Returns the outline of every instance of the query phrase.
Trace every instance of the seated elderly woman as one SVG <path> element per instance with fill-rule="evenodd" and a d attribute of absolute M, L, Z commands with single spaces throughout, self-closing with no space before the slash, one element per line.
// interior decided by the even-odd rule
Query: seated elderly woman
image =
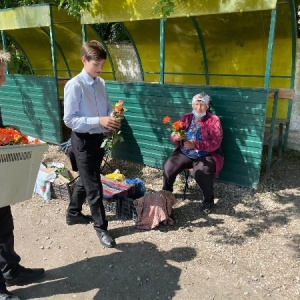
<path fill-rule="evenodd" d="M 216 115 L 212 114 L 209 110 L 211 103 L 211 97 L 203 92 L 194 96 L 192 100 L 192 111 L 184 115 L 180 120 L 184 125 L 185 137 L 178 133 L 172 134 L 169 139 L 176 145 L 175 149 L 164 165 L 163 180 L 163 190 L 173 191 L 173 185 L 178 174 L 187 169 L 193 169 L 193 176 L 203 193 L 204 199 L 199 210 L 207 214 L 214 208 L 213 175 L 217 178 L 223 166 L 224 157 L 221 151 L 221 144 L 223 136 L 223 132 L 220 120 Z"/>

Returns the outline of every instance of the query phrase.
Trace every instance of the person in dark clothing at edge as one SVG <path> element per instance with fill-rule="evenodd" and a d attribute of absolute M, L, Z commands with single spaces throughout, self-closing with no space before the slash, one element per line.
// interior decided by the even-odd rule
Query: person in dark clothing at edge
<path fill-rule="evenodd" d="M 103 203 L 103 190 L 101 181 L 100 170 L 101 163 L 104 155 L 104 150 L 101 146 L 105 133 L 109 131 L 114 131 L 120 127 L 120 123 L 123 118 L 123 113 L 119 118 L 115 118 L 105 85 L 105 81 L 100 76 L 107 57 L 107 53 L 99 41 L 93 40 L 83 44 L 81 51 L 81 60 L 83 64 L 83 70 L 66 84 L 64 91 L 64 122 L 66 126 L 72 129 L 71 136 L 71 146 L 74 153 L 79 174 L 79 178 L 76 182 L 66 216 L 66 222 L 68 225 L 81 224 L 87 224 L 93 221 L 95 230 L 101 244 L 105 247 L 111 248 L 115 246 L 115 241 L 109 234 L 107 230 L 108 224 Z M 92 218 L 82 214 L 82 206 L 86 199 L 90 208 Z"/>
<path fill-rule="evenodd" d="M 223 137 L 223 131 L 219 117 L 211 113 L 209 110 L 212 101 L 210 96 L 203 92 L 194 96 L 192 100 L 192 112 L 187 113 L 179 120 L 184 124 L 185 138 L 178 133 L 170 136 L 170 140 L 176 145 L 175 149 L 164 165 L 163 178 L 163 190 L 173 191 L 173 185 L 178 174 L 187 169 L 193 169 L 193 176 L 198 185 L 201 189 L 204 195 L 204 199 L 199 210 L 206 214 L 210 213 L 214 208 L 213 173 L 217 179 L 223 166 L 224 158 L 221 149 L 221 145 Z"/>
<path fill-rule="evenodd" d="M 11 299 L 18 300 L 19 298 L 7 290 L 7 286 L 20 285 L 29 284 L 36 281 L 44 276 L 45 270 L 41 268 L 32 269 L 26 268 L 20 265 L 21 257 L 14 251 L 14 236 L 13 232 L 14 228 L 13 219 L 10 206 L 3 207 L 0 207 L 0 270 L 1 268 L 0 277 L 0 300 L 6 300 Z M 5 74 L 6 70 L 6 66 L 10 59 L 10 54 L 0 50 L 0 86 L 6 82 Z M 4 126 L 0 109 L 0 128 L 10 127 L 14 128 L 14 126 Z M 3 185 L 0 189 L 4 189 Z"/>

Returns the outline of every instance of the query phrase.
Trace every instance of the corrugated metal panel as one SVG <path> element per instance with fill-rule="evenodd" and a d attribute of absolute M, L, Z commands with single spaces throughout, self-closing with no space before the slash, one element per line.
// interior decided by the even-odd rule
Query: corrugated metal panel
<path fill-rule="evenodd" d="M 162 123 L 163 117 L 167 115 L 172 116 L 172 121 L 176 121 L 185 113 L 191 110 L 191 97 L 204 89 L 213 99 L 213 110 L 221 119 L 224 132 L 224 138 L 222 147 L 225 157 L 225 163 L 220 179 L 224 181 L 250 187 L 256 187 L 259 182 L 262 153 L 262 149 L 266 111 L 267 92 L 263 89 L 202 86 L 163 85 L 153 84 L 139 84 L 108 82 L 106 83 L 112 104 L 120 99 L 124 99 L 124 105 L 128 110 L 125 114 L 126 118 L 123 122 L 121 130 L 125 141 L 116 145 L 115 155 L 120 158 L 161 168 L 174 147 L 169 140 L 169 132 L 168 127 Z"/>
<path fill-rule="evenodd" d="M 15 8 L 9 9 L 5 9 L 0 11 L 0 26 L 1 30 L 17 29 L 26 28 L 33 28 L 37 27 L 50 26 L 51 22 L 50 11 L 50 5 L 42 5 L 26 6 Z"/>
<path fill-rule="evenodd" d="M 116 1 L 104 0 L 92 0 L 93 8 L 91 12 L 83 12 L 81 20 L 82 24 L 113 22 L 117 22 L 152 19 L 157 19 L 162 17 L 161 13 L 153 14 L 152 12 L 157 1 L 143 0 L 136 1 L 128 0 L 120 0 Z M 239 13 L 248 11 L 267 10 L 275 8 L 277 0 L 266 0 L 262 1 L 252 0 L 233 0 L 223 1 L 217 0 L 201 1 L 188 0 L 184 1 L 177 1 L 175 9 L 171 16 L 173 18 L 186 16 L 184 17 L 213 14 L 230 13 Z"/>
<path fill-rule="evenodd" d="M 270 88 L 288 88 L 293 85 L 294 69 L 292 26 L 291 18 L 294 14 L 287 0 L 283 1 L 270 0 L 266 1 L 249 0 L 245 1 L 231 0 L 225 1 L 211 0 L 209 1 L 182 1 L 176 4 L 175 12 L 165 23 L 165 45 L 164 82 L 179 84 L 205 84 L 206 75 L 211 85 L 227 86 L 262 87 L 264 82 L 271 12 L 275 8 L 277 1 L 277 15 L 270 83 Z M 160 20 L 151 14 L 155 1 L 136 1 L 122 0 L 120 1 L 93 1 L 101 5 L 101 13 L 100 18 L 116 18 L 120 21 L 127 20 L 124 24 L 130 35 L 138 52 L 144 74 L 143 77 L 146 82 L 160 82 Z M 41 23 L 49 11 L 49 4 L 2 10 L 0 15 L 6 18 L 5 23 L 0 17 L 0 29 L 6 29 L 6 34 L 16 41 L 27 57 L 35 75 L 53 75 L 53 69 L 51 56 L 48 23 Z M 82 64 L 79 58 L 79 50 L 82 42 L 80 21 L 68 15 L 66 11 L 53 6 L 53 23 L 55 40 L 57 64 L 57 73 L 59 78 L 70 78 L 76 75 L 82 68 Z M 288 109 L 288 101 L 279 101 L 277 117 L 285 119 Z M 113 80 L 113 67 L 107 61 L 102 75 L 105 80 Z M 118 61 L 119 51 L 111 57 L 116 71 L 125 67 Z M 87 31 L 87 40 L 99 38 L 88 26 Z M 268 116 L 271 116 L 273 102 L 271 98 L 267 105 Z M 87 24 L 98 23 L 98 16 L 87 20 Z M 16 18 L 20 24 L 19 27 L 11 25 Z M 7 30 L 10 28 L 21 28 L 17 30 Z M 12 17 L 5 17 L 12 12 Z M 203 43 L 199 42 L 199 34 Z M 82 20 L 86 17 L 84 13 Z"/>
<path fill-rule="evenodd" d="M 266 10 L 243 13 L 201 15 L 194 18 L 201 32 L 203 40 L 203 50 L 201 46 L 197 31 L 191 18 L 170 18 L 165 23 L 165 48 L 164 83 L 187 84 L 205 84 L 205 76 L 208 75 L 209 85 L 226 86 L 263 87 L 265 74 L 271 11 Z M 287 3 L 281 3 L 278 7 L 278 11 L 271 72 L 270 87 L 275 88 L 289 88 L 293 74 L 292 67 L 292 34 L 290 9 Z M 144 81 L 149 82 L 159 82 L 160 76 L 159 69 L 160 65 L 159 44 L 159 20 L 144 20 L 133 22 L 123 22 L 134 41 L 140 57 L 144 73 Z M 286 118 L 288 106 L 287 101 L 279 101 L 277 117 Z M 271 98 L 267 107 L 268 116 L 271 117 L 273 102 Z M 205 69 L 205 63 L 202 50 L 206 53 L 207 65 L 207 75 Z"/>
<path fill-rule="evenodd" d="M 7 35 L 17 42 L 17 44 L 24 53 L 29 61 L 34 74 L 40 76 L 53 76 L 53 71 L 51 51 L 49 27 L 51 23 L 49 5 L 40 5 L 28 6 L 14 9 L 0 10 L 0 29 L 5 31 Z M 52 6 L 53 18 L 53 23 L 55 40 L 57 71 L 58 78 L 70 78 L 78 74 L 83 68 L 80 55 L 80 49 L 82 45 L 82 28 L 79 20 L 69 15 L 65 10 Z M 1 16 L 7 13 L 16 14 L 20 11 L 22 12 L 21 16 L 26 22 L 20 21 L 19 27 L 15 26 L 6 26 L 6 23 L 1 22 Z M 103 78 L 108 79 L 113 79 L 112 72 L 112 67 L 108 61 L 104 66 L 103 73 Z M 89 40 L 95 39 L 99 39 L 96 33 L 88 25 L 87 30 L 87 36 Z M 46 15 L 50 20 L 45 23 L 39 23 Z"/>
<path fill-rule="evenodd" d="M 36 137 L 48 142 L 59 143 L 62 141 L 62 123 L 57 90 L 56 83 L 56 79 L 52 77 L 40 77 L 28 75 L 27 76 L 19 75 L 7 75 L 7 82 L 0 88 L 0 103 L 2 114 L 4 124 L 9 124 L 19 126 L 22 132 L 28 135 Z"/>

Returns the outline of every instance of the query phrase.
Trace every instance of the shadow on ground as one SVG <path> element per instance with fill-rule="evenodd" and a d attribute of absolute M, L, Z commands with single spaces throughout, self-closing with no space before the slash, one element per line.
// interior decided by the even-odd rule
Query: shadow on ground
<path fill-rule="evenodd" d="M 54 295 L 66 295 L 66 299 L 72 298 L 71 294 L 76 294 L 96 290 L 96 295 L 92 298 L 96 300 L 110 299 L 108 300 L 139 299 L 154 299 L 158 297 L 161 299 L 172 299 L 176 292 L 180 287 L 178 283 L 181 272 L 179 268 L 172 266 L 167 260 L 179 262 L 188 261 L 194 259 L 196 255 L 196 251 L 191 247 L 175 248 L 166 252 L 158 250 L 155 244 L 147 242 L 141 242 L 137 243 L 124 243 L 117 245 L 117 252 L 104 256 L 94 257 L 68 265 L 53 269 L 47 270 L 47 276 L 44 281 L 33 286 L 25 288 L 20 288 L 13 291 L 18 295 L 27 299 L 37 298 L 47 299 Z M 34 295 L 32 298 L 28 295 Z"/>

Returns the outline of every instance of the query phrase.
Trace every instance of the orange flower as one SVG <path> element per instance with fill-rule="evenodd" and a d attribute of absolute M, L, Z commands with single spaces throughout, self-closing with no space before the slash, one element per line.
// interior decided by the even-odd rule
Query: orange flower
<path fill-rule="evenodd" d="M 172 119 L 168 116 L 165 116 L 163 120 L 163 124 L 169 123 L 171 120 Z"/>
<path fill-rule="evenodd" d="M 36 139 L 33 141 L 32 142 L 28 140 L 27 136 L 16 130 L 8 127 L 6 128 L 0 128 L 0 146 L 11 145 L 22 144 L 26 144 L 39 143 L 41 142 L 37 139 Z"/>
<path fill-rule="evenodd" d="M 106 136 L 101 145 L 101 148 L 106 148 L 108 155 L 112 156 L 113 148 L 115 143 L 124 141 L 124 139 L 121 134 L 121 130 L 118 129 L 114 131 L 110 131 L 105 134 Z M 123 117 L 123 113 L 127 111 L 127 109 L 123 107 L 124 102 L 123 100 L 119 100 L 113 107 L 113 117 L 116 119 Z"/>
<path fill-rule="evenodd" d="M 20 141 L 20 144 L 28 144 L 29 142 L 28 138 L 25 136 L 23 136 Z M 31 143 L 38 143 L 41 142 L 37 139 L 36 139 Z"/>
<path fill-rule="evenodd" d="M 183 122 L 179 121 L 175 121 L 177 122 L 173 123 L 172 127 L 176 130 L 174 131 L 179 131 L 179 130 L 184 128 L 184 126 Z"/>
<path fill-rule="evenodd" d="M 184 123 L 181 121 L 177 121 L 173 123 L 171 127 L 171 135 L 173 136 L 177 133 L 181 136 L 185 138 L 186 135 L 185 134 Z M 165 116 L 163 119 L 163 124 L 166 124 L 171 122 L 171 118 L 169 116 Z"/>
<path fill-rule="evenodd" d="M 115 112 L 119 112 L 123 111 L 123 105 L 124 101 L 123 100 L 119 100 L 118 103 L 115 104 L 114 109 Z"/>
<path fill-rule="evenodd" d="M 0 146 L 5 145 L 7 145 L 13 142 L 13 139 L 8 135 L 4 133 L 0 133 Z"/>
<path fill-rule="evenodd" d="M 41 143 L 39 139 L 35 139 L 31 142 L 34 144 L 36 144 Z"/>

